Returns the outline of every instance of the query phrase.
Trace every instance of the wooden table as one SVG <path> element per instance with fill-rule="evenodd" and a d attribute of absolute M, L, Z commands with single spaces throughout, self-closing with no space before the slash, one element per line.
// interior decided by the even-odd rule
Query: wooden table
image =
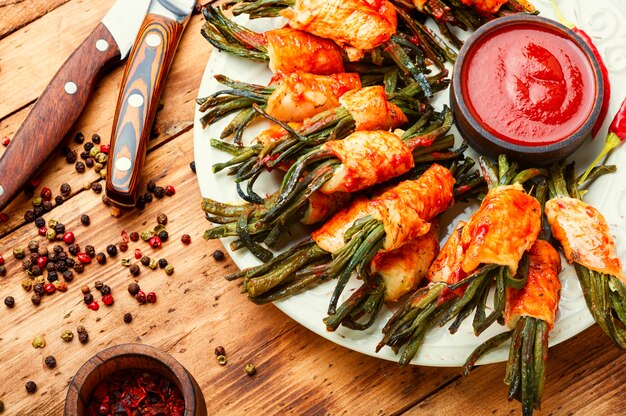
<path fill-rule="evenodd" d="M 121 240 L 120 231 L 138 231 L 155 225 L 158 212 L 167 213 L 171 239 L 155 252 L 142 242 L 130 244 L 130 250 L 110 259 L 104 266 L 92 264 L 70 284 L 69 291 L 46 297 L 38 308 L 30 303 L 31 294 L 19 286 L 26 275 L 10 253 L 15 246 L 25 247 L 31 239 L 46 243 L 32 223 L 25 223 L 23 215 L 31 201 L 22 195 L 6 211 L 11 220 L 0 224 L 0 253 L 4 255 L 9 276 L 0 279 L 0 298 L 15 296 L 16 306 L 11 310 L 0 304 L 0 397 L 10 415 L 61 415 L 68 382 L 85 360 L 102 349 L 115 344 L 134 342 L 150 344 L 169 352 L 195 376 L 204 392 L 210 414 L 460 414 L 520 414 L 519 403 L 507 403 L 503 363 L 477 368 L 469 378 L 462 378 L 457 368 L 399 367 L 394 363 L 366 356 L 338 346 L 310 332 L 272 306 L 258 307 L 244 300 L 237 285 L 221 278 L 237 269 L 231 261 L 217 262 L 210 255 L 221 243 L 200 238 L 207 224 L 200 209 L 198 185 L 189 164 L 193 159 L 192 120 L 197 89 L 211 48 L 199 33 L 203 18 L 197 15 L 192 18 L 180 46 L 162 97 L 164 106 L 156 118 L 156 135 L 151 142 L 144 177 L 176 186 L 176 195 L 150 203 L 144 211 L 128 212 L 116 219 L 102 203 L 100 195 L 82 189 L 83 182 L 101 180 L 91 168 L 81 175 L 58 153 L 40 174 L 41 182 L 56 194 L 64 181 L 72 185 L 71 197 L 43 217 L 58 219 L 76 234 L 79 245 L 92 244 L 100 251 Z M 0 0 L 0 137 L 12 137 L 54 72 L 104 15 L 114 0 Z M 597 415 L 624 414 L 626 357 L 613 346 L 596 325 L 572 339 L 551 349 L 542 415 Z M 82 131 L 88 139 L 96 132 L 108 141 L 122 71 L 119 67 L 103 79 L 74 131 Z M 140 306 L 125 290 L 131 278 L 120 258 L 131 257 L 135 246 L 151 257 L 167 258 L 176 270 L 169 278 L 163 271 L 143 268 L 138 280 L 144 290 L 158 292 L 157 304 Z M 82 303 L 81 285 L 93 285 L 97 279 L 111 286 L 116 300 L 114 305 L 92 312 Z M 77 324 L 86 326 L 91 340 L 83 345 L 76 340 L 66 343 L 59 338 L 64 328 L 75 331 Z M 220 344 L 227 350 L 228 365 L 219 366 L 212 351 Z M 30 345 L 35 335 L 44 335 L 48 346 L 36 350 Z M 53 371 L 44 367 L 45 356 L 54 354 L 59 365 Z M 30 379 L 37 383 L 39 391 L 29 396 L 23 385 Z M 259 372 L 251 378 L 244 373 L 245 363 L 254 363 Z M 90 214 L 93 223 L 87 227 L 80 225 L 81 213 Z M 194 241 L 188 247 L 179 242 L 182 234 L 189 233 Z M 131 324 L 124 324 L 122 318 L 127 311 L 135 316 Z M 67 145 L 80 152 L 81 148 L 69 138 Z"/>

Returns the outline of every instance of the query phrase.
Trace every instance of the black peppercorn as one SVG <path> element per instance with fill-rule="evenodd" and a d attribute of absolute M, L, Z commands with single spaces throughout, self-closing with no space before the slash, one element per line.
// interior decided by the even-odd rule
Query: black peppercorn
<path fill-rule="evenodd" d="M 128 285 L 128 292 L 133 296 L 135 296 L 138 292 L 140 290 L 140 286 L 135 282 L 133 282 Z"/>
<path fill-rule="evenodd" d="M 106 285 L 104 285 L 99 289 L 101 294 L 101 295 L 105 296 L 111 293 L 111 289 L 110 286 Z"/>
<path fill-rule="evenodd" d="M 43 285 L 41 283 L 37 283 L 33 285 L 33 291 L 38 295 L 43 295 L 44 291 Z"/>
<path fill-rule="evenodd" d="M 58 195 L 55 198 L 55 202 L 57 206 L 62 205 L 64 202 L 64 200 L 62 196 Z"/>
<path fill-rule="evenodd" d="M 37 241 L 33 240 L 30 240 L 28 244 L 28 248 L 31 253 L 35 253 L 38 252 L 39 247 L 39 243 Z"/>
<path fill-rule="evenodd" d="M 42 270 L 41 267 L 35 264 L 31 267 L 30 272 L 31 275 L 37 277 L 35 276 L 39 276 L 42 274 Z"/>
<path fill-rule="evenodd" d="M 225 256 L 223 251 L 219 250 L 215 250 L 212 255 L 215 261 L 220 261 L 224 260 Z"/>
<path fill-rule="evenodd" d="M 4 265 L 0 265 L 0 277 L 5 277 L 7 273 L 6 267 Z"/>
<path fill-rule="evenodd" d="M 94 144 L 100 144 L 101 142 L 101 138 L 97 133 L 92 135 L 92 139 L 91 139 Z"/>
<path fill-rule="evenodd" d="M 60 223 L 57 223 L 54 228 L 57 235 L 61 235 L 62 236 L 65 232 L 66 229 L 64 224 Z"/>
<path fill-rule="evenodd" d="M 157 216 L 157 223 L 161 225 L 166 225 L 168 221 L 168 217 L 164 214 L 163 213 L 159 213 Z"/>
<path fill-rule="evenodd" d="M 80 262 L 76 262 L 73 268 L 75 272 L 79 273 L 79 274 L 83 272 L 84 270 L 84 264 Z"/>
<path fill-rule="evenodd" d="M 129 236 L 130 240 L 134 242 L 136 242 L 138 241 L 140 237 L 138 232 L 131 232 Z"/>
<path fill-rule="evenodd" d="M 13 308 L 15 304 L 15 299 L 11 296 L 9 296 L 4 299 L 4 304 L 9 308 Z"/>
<path fill-rule="evenodd" d="M 57 261 L 64 261 L 68 258 L 68 254 L 66 252 L 62 251 L 61 253 L 57 254 Z"/>
<path fill-rule="evenodd" d="M 88 293 L 84 294 L 83 300 L 85 304 L 89 304 L 93 302 L 94 300 L 94 298 L 92 294 L 91 293 Z"/>
<path fill-rule="evenodd" d="M 75 163 L 75 170 L 79 173 L 84 173 L 86 168 L 84 163 L 80 161 L 79 161 Z"/>
<path fill-rule="evenodd" d="M 67 154 L 72 150 L 67 146 L 63 146 L 61 149 L 61 153 L 63 156 L 67 156 Z"/>
<path fill-rule="evenodd" d="M 123 317 L 123 321 L 126 323 L 131 323 L 133 318 L 131 313 L 125 313 Z"/>
<path fill-rule="evenodd" d="M 46 224 L 45 220 L 41 217 L 37 217 L 35 220 L 35 224 L 37 228 L 40 228 L 45 226 Z"/>
<path fill-rule="evenodd" d="M 73 281 L 74 275 L 73 277 L 73 272 L 70 270 L 66 270 L 61 274 L 63 275 L 63 279 L 67 282 L 69 282 Z"/>
<path fill-rule="evenodd" d="M 94 165 L 94 159 L 90 157 L 89 156 L 86 160 L 85 158 L 85 164 L 88 168 L 92 168 Z"/>
<path fill-rule="evenodd" d="M 95 145 L 91 142 L 88 142 L 84 143 L 83 147 L 86 152 L 89 152 L 94 146 Z"/>
<path fill-rule="evenodd" d="M 129 267 L 129 273 L 130 271 L 131 275 L 136 276 L 140 274 L 140 269 L 138 265 L 136 264 L 134 264 Z"/>
<path fill-rule="evenodd" d="M 135 204 L 136 207 L 140 209 L 144 209 L 146 204 L 146 202 L 143 196 L 138 196 L 137 200 Z"/>
<path fill-rule="evenodd" d="M 41 295 L 40 295 L 36 293 L 31 297 L 31 302 L 36 306 L 38 306 L 41 302 Z"/>
<path fill-rule="evenodd" d="M 50 212 L 54 207 L 51 201 L 44 201 L 42 204 L 42 208 L 45 213 Z"/>
<path fill-rule="evenodd" d="M 169 236 L 168 232 L 164 230 L 160 232 L 159 231 L 158 237 L 160 238 L 161 242 L 166 242 L 168 240 Z"/>
<path fill-rule="evenodd" d="M 28 381 L 25 385 L 26 391 L 30 394 L 32 394 L 36 392 L 37 391 L 37 387 L 36 383 L 32 381 Z"/>
<path fill-rule="evenodd" d="M 66 155 L 66 161 L 68 164 L 72 164 L 76 162 L 77 160 L 77 152 L 72 150 Z"/>
<path fill-rule="evenodd" d="M 92 245 L 86 245 L 85 248 L 85 253 L 91 257 L 91 258 L 95 257 L 96 254 L 95 249 Z"/>
<path fill-rule="evenodd" d="M 84 134 L 81 132 L 77 132 L 75 136 L 74 137 L 74 141 L 79 144 L 82 144 L 84 141 Z"/>
<path fill-rule="evenodd" d="M 68 246 L 68 252 L 73 255 L 75 256 L 76 255 L 80 252 L 80 246 L 77 244 L 73 243 L 69 245 Z"/>
<path fill-rule="evenodd" d="M 82 216 L 81 214 L 81 223 L 86 226 L 90 225 L 90 218 L 87 214 L 83 214 Z"/>
<path fill-rule="evenodd" d="M 146 187 L 148 192 L 154 192 L 154 191 L 156 187 L 156 182 L 152 179 L 147 183 Z"/>
<path fill-rule="evenodd" d="M 58 275 L 57 271 L 53 270 L 54 271 L 48 271 L 47 278 L 48 281 L 52 283 L 53 282 L 58 280 Z"/>
<path fill-rule="evenodd" d="M 157 186 L 156 186 L 154 190 L 154 196 L 158 199 L 160 199 L 164 197 L 165 195 L 165 190 L 163 187 Z"/>
<path fill-rule="evenodd" d="M 55 357 L 50 355 L 45 358 L 45 362 L 44 360 L 46 366 L 51 369 L 55 368 L 57 364 L 56 361 Z"/>
<path fill-rule="evenodd" d="M 195 161 L 192 161 L 189 166 L 190 166 L 190 168 L 195 174 L 196 172 L 196 165 Z"/>
<path fill-rule="evenodd" d="M 55 245 L 53 248 L 54 253 L 58 255 L 63 252 L 63 247 L 59 245 Z"/>
<path fill-rule="evenodd" d="M 90 158 L 89 152 L 84 151 L 80 153 L 80 155 L 81 159 L 85 161 Z"/>
<path fill-rule="evenodd" d="M 165 259 L 163 258 L 158 260 L 158 266 L 162 269 L 163 269 L 168 265 L 168 261 Z"/>
<path fill-rule="evenodd" d="M 56 271 L 56 265 L 52 262 L 48 262 L 46 265 L 46 269 L 48 272 L 55 271 Z"/>
<path fill-rule="evenodd" d="M 29 257 L 22 262 L 22 267 L 24 270 L 28 270 L 32 267 L 33 263 L 31 259 Z"/>
<path fill-rule="evenodd" d="M 35 214 L 34 210 L 27 210 L 24 215 L 24 217 L 25 221 L 29 222 L 33 222 L 38 216 Z"/>
<path fill-rule="evenodd" d="M 67 183 L 63 183 L 60 187 L 60 191 L 61 195 L 66 196 L 67 196 L 70 194 L 71 190 L 71 186 Z"/>
<path fill-rule="evenodd" d="M 106 263 L 106 256 L 105 254 L 101 252 L 96 255 L 96 261 L 100 264 L 102 265 Z"/>
<path fill-rule="evenodd" d="M 53 263 L 57 261 L 57 254 L 53 251 L 48 254 L 48 264 Z"/>
<path fill-rule="evenodd" d="M 75 260 L 71 258 L 67 258 L 66 260 L 65 258 L 65 264 L 66 264 L 68 268 L 73 268 L 76 262 Z"/>
<path fill-rule="evenodd" d="M 116 246 L 112 244 L 111 244 L 107 246 L 106 250 L 108 255 L 112 257 L 116 256 L 118 254 L 118 250 Z"/>
<path fill-rule="evenodd" d="M 33 209 L 34 215 L 33 221 L 34 219 L 35 218 L 41 216 L 45 213 L 42 207 L 38 206 Z"/>
<path fill-rule="evenodd" d="M 148 266 L 150 263 L 150 258 L 147 256 L 143 256 L 140 260 L 140 261 L 143 266 Z"/>
<path fill-rule="evenodd" d="M 146 203 L 151 203 L 153 201 L 153 197 L 151 193 L 148 192 L 144 194 L 144 199 Z"/>
<path fill-rule="evenodd" d="M 94 182 L 93 184 L 92 182 L 91 188 L 94 192 L 98 194 L 102 192 L 102 185 L 98 182 Z"/>
<path fill-rule="evenodd" d="M 65 262 L 63 261 L 57 261 L 59 262 L 55 263 L 55 267 L 56 271 L 61 272 L 65 272 L 63 271 L 67 270 L 67 266 Z"/>
<path fill-rule="evenodd" d="M 89 338 L 89 336 L 87 332 L 86 331 L 78 333 L 78 337 L 79 341 L 84 344 L 88 342 Z"/>
<path fill-rule="evenodd" d="M 95 286 L 96 290 L 101 290 L 104 285 L 104 283 L 103 282 L 98 280 L 94 284 L 94 288 Z"/>

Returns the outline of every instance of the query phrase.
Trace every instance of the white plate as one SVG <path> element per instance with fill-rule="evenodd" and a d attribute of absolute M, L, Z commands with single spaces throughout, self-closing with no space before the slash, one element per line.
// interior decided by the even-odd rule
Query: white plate
<path fill-rule="evenodd" d="M 609 69 L 613 88 L 609 116 L 595 141 L 586 143 L 577 153 L 576 159 L 580 166 L 586 166 L 601 149 L 610 120 L 626 95 L 626 25 L 621 24 L 626 17 L 619 0 L 597 0 L 593 2 L 583 0 L 567 1 L 560 0 L 560 4 L 565 15 L 592 36 Z M 342 327 L 335 332 L 327 332 L 323 320 L 335 282 L 329 281 L 305 292 L 274 304 L 286 314 L 309 329 L 333 342 L 359 352 L 397 362 L 397 357 L 388 347 L 375 354 L 375 346 L 380 340 L 382 327 L 392 311 L 385 307 L 374 325 L 367 331 L 354 331 Z M 474 347 L 505 329 L 496 323 L 479 337 L 474 337 L 470 316 L 455 335 L 450 335 L 446 328 L 438 328 L 431 331 L 412 364 L 434 366 L 461 366 Z M 626 146 L 613 153 L 608 162 L 622 167 L 617 174 L 606 176 L 596 182 L 585 199 L 603 212 L 617 240 L 620 258 L 626 258 L 626 168 Z M 199 122 L 201 115 L 196 109 L 194 132 L 194 146 L 197 175 L 202 195 L 223 202 L 239 202 L 233 181 L 223 173 L 212 175 L 210 165 L 230 158 L 224 153 L 212 150 L 209 144 L 210 137 L 218 137 L 227 122 L 223 120 L 203 130 Z M 566 266 L 560 277 L 563 284 L 560 307 L 555 328 L 550 334 L 550 344 L 554 345 L 574 336 L 594 323 L 586 307 L 578 281 L 572 267 Z M 266 84 L 272 75 L 264 64 L 258 64 L 215 50 L 208 62 L 199 91 L 198 96 L 203 97 L 223 87 L 212 76 L 221 73 L 237 80 Z M 229 239 L 224 239 L 224 245 L 239 268 L 254 266 L 260 262 L 243 249 L 233 253 L 228 248 Z M 261 194 L 277 190 L 278 178 L 268 174 L 258 181 L 255 189 Z M 507 360 L 507 344 L 482 358 L 480 364 Z M 267 19 L 250 21 L 248 26 L 254 30 L 267 30 L 277 23 Z M 549 0 L 534 0 L 535 4 L 545 17 L 554 17 Z M 439 109 L 447 101 L 448 91 L 439 94 L 433 105 Z M 341 300 L 345 299 L 358 284 L 351 282 Z M 470 208 L 462 207 L 456 211 L 466 216 L 471 212 Z M 266 126 L 259 122 L 254 128 L 258 132 Z M 448 224 L 454 219 L 449 215 Z M 242 302 L 247 301 L 242 295 Z"/>

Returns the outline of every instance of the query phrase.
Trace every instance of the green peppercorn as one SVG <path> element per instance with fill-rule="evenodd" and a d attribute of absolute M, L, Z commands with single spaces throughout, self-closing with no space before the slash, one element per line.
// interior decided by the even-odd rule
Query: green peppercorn
<path fill-rule="evenodd" d="M 37 207 L 42 205 L 43 201 L 44 200 L 40 197 L 34 197 L 32 200 L 32 202 L 33 206 Z"/>
<path fill-rule="evenodd" d="M 247 375 L 252 376 L 256 373 L 256 368 L 253 364 L 249 363 L 245 365 L 245 371 Z"/>
<path fill-rule="evenodd" d="M 140 233 L 140 238 L 144 241 L 148 241 L 155 235 L 154 231 L 150 230 L 145 230 Z"/>
<path fill-rule="evenodd" d="M 11 296 L 7 296 L 4 301 L 5 305 L 9 308 L 13 308 L 15 305 L 15 299 Z"/>
<path fill-rule="evenodd" d="M 95 163 L 93 167 L 94 171 L 97 173 L 98 173 L 103 169 L 104 165 L 100 163 Z"/>
<path fill-rule="evenodd" d="M 100 153 L 96 155 L 95 159 L 98 163 L 102 164 L 106 164 L 106 163 L 108 160 L 108 156 L 104 153 Z"/>
<path fill-rule="evenodd" d="M 21 248 L 17 247 L 15 248 L 14 248 L 12 252 L 14 257 L 17 259 L 23 259 L 25 256 L 24 250 Z"/>
<path fill-rule="evenodd" d="M 154 227 L 153 232 L 154 230 L 155 235 L 159 235 L 158 234 L 166 229 L 164 225 L 158 224 L 158 225 Z"/>
<path fill-rule="evenodd" d="M 226 356 L 222 355 L 218 355 L 220 356 L 217 356 L 217 360 L 220 365 L 222 365 L 222 366 L 227 364 L 227 360 Z"/>
<path fill-rule="evenodd" d="M 158 267 L 158 263 L 156 259 L 152 258 L 151 258 L 148 266 L 149 268 L 154 270 L 155 269 Z"/>
<path fill-rule="evenodd" d="M 163 213 L 159 213 L 156 218 L 159 225 L 166 225 L 168 221 L 168 217 Z"/>
<path fill-rule="evenodd" d="M 32 281 L 30 280 L 23 280 L 21 283 L 22 288 L 26 291 L 30 291 L 32 288 Z"/>
<path fill-rule="evenodd" d="M 125 267 L 129 267 L 131 263 L 131 259 L 127 258 L 125 258 L 121 260 L 121 265 Z"/>
<path fill-rule="evenodd" d="M 174 272 L 174 267 L 171 265 L 167 265 L 164 270 L 165 272 L 168 276 L 173 274 Z"/>
<path fill-rule="evenodd" d="M 55 229 L 51 228 L 49 228 L 46 233 L 46 238 L 50 241 L 54 241 L 56 238 L 57 233 L 56 233 Z"/>
<path fill-rule="evenodd" d="M 72 341 L 74 337 L 74 335 L 72 331 L 70 330 L 64 330 L 60 336 L 63 341 L 68 342 Z"/>
<path fill-rule="evenodd" d="M 126 323 L 131 323 L 133 318 L 131 313 L 125 313 L 123 317 L 123 321 Z"/>
<path fill-rule="evenodd" d="M 93 158 L 94 158 L 100 153 L 100 149 L 99 148 L 94 146 L 94 147 L 89 150 L 89 156 Z"/>
<path fill-rule="evenodd" d="M 35 336 L 32 342 L 32 346 L 35 348 L 43 348 L 46 346 L 46 342 L 43 336 L 39 335 L 40 336 Z"/>
<path fill-rule="evenodd" d="M 107 171 L 104 169 L 100 171 L 100 175 L 101 179 L 106 179 L 107 175 Z M 103 199 L 104 201 L 104 196 Z"/>
<path fill-rule="evenodd" d="M 35 285 L 40 284 L 38 285 L 43 285 L 45 281 L 43 275 L 38 275 L 40 276 L 35 276 L 34 280 L 33 278 L 33 282 Z"/>
<path fill-rule="evenodd" d="M 25 388 L 28 393 L 31 394 L 35 393 L 37 390 L 37 386 L 35 382 L 33 381 L 29 381 L 25 384 Z"/>
<path fill-rule="evenodd" d="M 55 368 L 57 364 L 55 357 L 51 355 L 50 355 L 46 357 L 44 361 L 46 366 L 51 369 Z"/>

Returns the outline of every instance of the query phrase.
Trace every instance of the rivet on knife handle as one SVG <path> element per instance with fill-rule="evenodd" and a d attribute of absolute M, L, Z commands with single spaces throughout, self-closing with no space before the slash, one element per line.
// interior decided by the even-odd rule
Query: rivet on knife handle
<path fill-rule="evenodd" d="M 106 183 L 106 195 L 109 202 L 121 207 L 133 207 L 139 192 L 139 183 L 151 130 L 166 76 L 168 72 L 184 27 L 181 23 L 169 18 L 155 14 L 148 14 L 140 30 L 127 64 L 114 118 Z"/>

